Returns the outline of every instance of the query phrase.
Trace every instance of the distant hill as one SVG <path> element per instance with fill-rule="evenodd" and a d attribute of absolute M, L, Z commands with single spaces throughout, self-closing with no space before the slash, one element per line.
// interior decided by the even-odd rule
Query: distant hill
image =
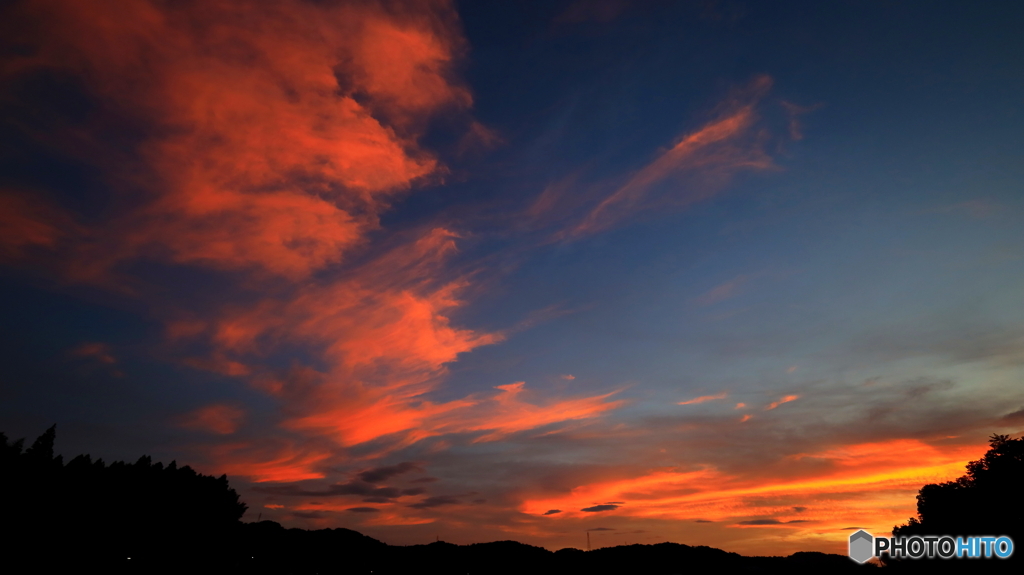
<path fill-rule="evenodd" d="M 242 541 L 252 565 L 243 571 L 250 573 L 344 573 L 409 574 L 413 573 L 518 575 L 565 574 L 661 574 L 705 573 L 712 569 L 723 569 L 730 573 L 831 573 L 862 572 L 876 567 L 858 565 L 846 556 L 813 552 L 799 552 L 787 557 L 748 557 L 705 546 L 697 547 L 673 543 L 609 547 L 588 551 L 570 548 L 552 552 L 542 548 L 512 541 L 459 545 L 443 542 L 409 546 L 391 546 L 348 529 L 328 529 L 312 531 L 284 528 L 273 521 L 242 524 Z"/>

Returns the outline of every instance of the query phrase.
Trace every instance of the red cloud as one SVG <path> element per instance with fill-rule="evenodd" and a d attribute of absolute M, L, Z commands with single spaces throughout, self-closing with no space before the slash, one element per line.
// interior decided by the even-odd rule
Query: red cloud
<path fill-rule="evenodd" d="M 180 423 L 182 427 L 201 430 L 224 435 L 231 434 L 237 430 L 244 417 L 244 411 L 236 406 L 224 404 L 214 404 L 202 407 L 190 413 L 181 419 Z"/>
<path fill-rule="evenodd" d="M 451 80 L 447 69 L 462 47 L 451 7 L 440 3 L 412 3 L 398 16 L 370 3 L 314 3 L 294 1 L 253 6 L 242 1 L 153 3 L 142 0 L 99 0 L 87 4 L 65 0 L 26 1 L 22 16 L 39 24 L 32 36 L 21 39 L 39 49 L 35 55 L 17 60 L 5 70 L 9 75 L 43 67 L 67 70 L 83 78 L 88 88 L 113 108 L 147 129 L 131 164 L 114 165 L 116 151 L 95 140 L 82 148 L 108 171 L 109 179 L 135 208 L 108 221 L 77 275 L 90 278 L 122 260 L 143 255 L 220 269 L 253 269 L 297 279 L 338 260 L 360 242 L 395 195 L 440 169 L 437 160 L 416 145 L 418 130 L 428 116 L 446 107 L 467 107 L 472 101 L 467 90 Z M 42 225 L 23 225 L 22 241 L 53 243 L 53 231 Z"/>
<path fill-rule="evenodd" d="M 462 353 L 503 340 L 502 333 L 482 333 L 453 326 L 446 314 L 461 304 L 456 295 L 467 280 L 441 280 L 447 259 L 455 250 L 453 233 L 436 228 L 412 243 L 383 254 L 344 278 L 323 285 L 309 284 L 284 299 L 267 299 L 249 308 L 226 311 L 222 317 L 201 325 L 184 321 L 181 337 L 207 335 L 217 351 L 208 366 L 257 364 L 283 345 L 299 345 L 314 352 L 324 361 L 325 369 L 296 368 L 284 377 L 253 376 L 253 383 L 280 400 L 286 414 L 281 427 L 311 437 L 327 437 L 342 448 L 385 439 L 393 449 L 437 435 L 453 433 L 476 434 L 476 441 L 492 441 L 514 433 L 561 422 L 591 418 L 624 404 L 608 399 L 611 394 L 533 402 L 523 400 L 524 383 L 499 386 L 501 393 L 493 396 L 474 395 L 441 403 L 431 402 L 425 395 L 437 388 L 447 368 Z"/>
<path fill-rule="evenodd" d="M 231 443 L 217 446 L 209 450 L 207 456 L 213 460 L 215 469 L 222 473 L 249 477 L 253 482 L 289 482 L 324 478 L 325 474 L 321 469 L 322 464 L 333 454 L 327 451 L 304 449 L 290 443 L 257 446 L 245 443 Z"/>
<path fill-rule="evenodd" d="M 17 191 L 0 189 L 0 261 L 16 259 L 24 255 L 30 248 L 53 248 L 75 228 L 70 217 L 66 213 L 37 196 Z"/>

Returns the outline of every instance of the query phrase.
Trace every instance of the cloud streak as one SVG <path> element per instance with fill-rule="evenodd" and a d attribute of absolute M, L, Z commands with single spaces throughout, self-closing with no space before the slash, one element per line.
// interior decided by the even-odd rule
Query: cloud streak
<path fill-rule="evenodd" d="M 716 118 L 695 131 L 683 136 L 674 144 L 600 200 L 577 223 L 560 233 L 560 239 L 572 239 L 608 230 L 638 212 L 660 205 L 684 207 L 714 195 L 733 174 L 746 169 L 763 170 L 773 167 L 773 161 L 761 148 L 753 129 L 757 118 L 756 105 L 771 88 L 773 81 L 769 76 L 759 76 L 742 90 L 738 91 L 719 107 Z M 550 196 L 541 198 L 539 205 L 554 205 L 554 199 Z M 684 176 L 697 177 L 688 181 L 673 180 Z"/>
<path fill-rule="evenodd" d="M 790 402 L 800 399 L 800 395 L 786 395 L 778 400 L 770 403 L 769 405 L 764 408 L 766 411 L 775 409 L 784 404 Z"/>
<path fill-rule="evenodd" d="M 717 400 L 724 399 L 728 396 L 728 392 L 722 392 L 718 394 L 702 396 L 692 399 L 681 402 L 678 402 L 678 405 L 686 405 L 699 404 L 711 401 Z"/>

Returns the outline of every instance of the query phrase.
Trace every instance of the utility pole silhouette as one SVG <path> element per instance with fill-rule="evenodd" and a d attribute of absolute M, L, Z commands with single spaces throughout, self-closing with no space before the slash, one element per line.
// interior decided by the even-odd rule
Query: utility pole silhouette
<path fill-rule="evenodd" d="M 591 532 L 587 531 L 587 550 L 590 551 L 591 549 L 590 537 L 590 533 Z"/>

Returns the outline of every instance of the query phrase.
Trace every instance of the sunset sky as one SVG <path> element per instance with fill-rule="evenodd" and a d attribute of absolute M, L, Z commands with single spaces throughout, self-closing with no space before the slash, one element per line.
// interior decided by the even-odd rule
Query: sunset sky
<path fill-rule="evenodd" d="M 954 478 L 986 450 L 990 434 L 1024 431 L 1024 2 L 472 1 L 13 0 L 0 12 L 0 361 L 0 432 L 30 440 L 56 422 L 58 453 L 133 460 L 144 454 L 228 478 L 250 507 L 243 520 L 271 519 L 295 528 L 348 527 L 392 544 L 514 540 L 554 548 L 596 546 L 672 541 L 750 554 L 845 550 L 850 528 L 882 534 L 913 515 L 920 486 Z"/>

